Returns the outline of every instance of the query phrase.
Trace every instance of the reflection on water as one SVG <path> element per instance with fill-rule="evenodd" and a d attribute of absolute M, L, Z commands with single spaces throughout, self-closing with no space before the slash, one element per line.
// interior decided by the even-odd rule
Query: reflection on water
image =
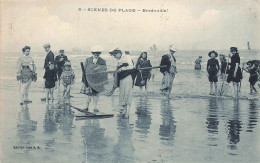
<path fill-rule="evenodd" d="M 255 100 L 251 100 L 249 104 L 249 114 L 248 121 L 247 132 L 253 132 L 253 130 L 256 126 L 258 121 L 257 121 L 259 117 L 259 110 L 257 104 Z"/>
<path fill-rule="evenodd" d="M 136 127 L 139 129 L 135 130 L 140 133 L 143 138 L 146 138 L 150 128 L 151 122 L 151 115 L 150 108 L 151 110 L 151 105 L 149 101 L 150 100 L 146 98 L 148 97 L 140 97 L 139 101 L 136 106 L 136 116 L 137 114 Z"/>
<path fill-rule="evenodd" d="M 21 106 L 21 109 L 19 113 L 18 112 L 17 125 L 17 134 L 21 139 L 21 141 L 25 141 L 31 139 L 33 137 L 31 132 L 36 130 L 37 128 L 37 122 L 33 120 L 31 120 L 30 114 L 28 106 L 28 104 L 25 104 Z"/>
<path fill-rule="evenodd" d="M 211 133 L 217 134 L 218 132 L 218 126 L 219 122 L 217 112 L 218 114 L 218 110 L 217 99 L 215 98 L 210 98 L 209 101 L 209 111 L 207 120 L 207 124 L 208 132 Z"/>
<path fill-rule="evenodd" d="M 240 113 L 239 115 L 240 109 L 239 101 L 238 100 L 234 100 L 234 104 L 232 112 L 232 117 L 228 120 L 227 125 L 228 137 L 229 143 L 228 148 L 232 150 L 238 149 L 237 148 L 237 144 L 240 140 L 240 134 L 242 126 L 241 126 L 242 124 L 240 118 Z"/>
<path fill-rule="evenodd" d="M 51 106 L 48 104 L 46 104 L 46 109 L 44 121 L 44 125 L 43 125 L 45 133 L 52 133 L 57 131 L 57 123 L 55 121 L 55 110 L 54 105 L 51 105 Z"/>
<path fill-rule="evenodd" d="M 209 135 L 209 138 L 208 138 L 211 142 L 213 144 L 208 144 L 211 146 L 217 146 L 217 144 L 213 141 L 217 140 L 216 136 L 214 135 L 218 134 L 218 127 L 219 123 L 218 116 L 218 103 L 217 99 L 213 97 L 214 98 L 210 98 L 209 101 L 208 115 L 206 120 L 207 120 L 206 122 Z"/>
<path fill-rule="evenodd" d="M 133 127 L 129 125 L 129 119 L 124 119 L 120 117 L 122 116 L 118 116 L 117 119 L 117 128 L 119 132 L 118 142 L 117 143 L 114 147 L 115 158 L 115 162 L 120 162 L 118 163 L 125 162 L 133 162 L 134 160 L 134 152 L 135 150 L 132 141 L 132 137 Z"/>
<path fill-rule="evenodd" d="M 61 109 L 57 110 L 55 110 L 55 121 L 58 125 L 59 126 L 58 129 L 60 129 L 63 133 L 63 137 L 64 135 L 65 140 L 71 141 L 72 134 L 73 122 L 74 115 L 72 114 L 71 109 L 69 105 L 65 105 L 65 107 Z"/>
<path fill-rule="evenodd" d="M 82 125 L 81 130 L 80 132 L 83 139 L 83 145 L 84 143 L 83 150 L 83 162 L 104 162 L 104 161 L 106 158 L 104 154 L 105 153 L 106 141 L 105 136 L 104 138 L 105 129 L 100 127 L 100 124 L 98 119 L 92 119 L 94 120 L 87 119 L 89 120 L 85 120 L 85 122 L 83 126 Z"/>
<path fill-rule="evenodd" d="M 171 105 L 170 100 L 166 100 L 161 102 L 161 114 L 162 124 L 160 125 L 159 132 L 160 137 L 161 141 L 162 144 L 167 145 L 173 145 L 174 135 L 176 131 L 176 122 L 174 120 L 173 113 L 173 109 Z"/>

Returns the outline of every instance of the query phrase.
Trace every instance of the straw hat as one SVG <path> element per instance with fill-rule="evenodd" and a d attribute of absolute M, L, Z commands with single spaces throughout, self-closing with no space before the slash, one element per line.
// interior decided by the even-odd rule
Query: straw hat
<path fill-rule="evenodd" d="M 120 48 L 117 47 L 112 49 L 108 52 L 111 54 L 112 55 L 117 51 L 121 51 Z"/>
<path fill-rule="evenodd" d="M 96 45 L 91 48 L 91 52 L 102 52 L 103 51 L 102 47 L 101 47 L 97 45 Z"/>
<path fill-rule="evenodd" d="M 169 48 L 169 50 L 174 51 L 176 52 L 177 50 L 175 46 L 174 45 L 170 45 Z"/>
<path fill-rule="evenodd" d="M 71 66 L 71 63 L 69 62 L 65 62 L 64 66 Z"/>

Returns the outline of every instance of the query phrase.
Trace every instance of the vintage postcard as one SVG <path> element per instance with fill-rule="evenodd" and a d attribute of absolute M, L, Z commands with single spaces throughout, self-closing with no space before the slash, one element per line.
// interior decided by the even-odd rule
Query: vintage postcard
<path fill-rule="evenodd" d="M 260 162 L 260 93 L 260 51 L 259 0 L 141 0 L 94 0 L 0 0 L 0 66 L 1 152 L 1 163 L 8 163 L 82 163 L 89 163 L 164 162 L 251 162 Z"/>

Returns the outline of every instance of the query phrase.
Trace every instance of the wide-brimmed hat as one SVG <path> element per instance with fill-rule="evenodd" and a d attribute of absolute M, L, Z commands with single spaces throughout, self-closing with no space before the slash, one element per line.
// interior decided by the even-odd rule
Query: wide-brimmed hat
<path fill-rule="evenodd" d="M 238 51 L 237 47 L 230 47 L 230 51 L 233 52 L 233 51 L 237 52 Z"/>
<path fill-rule="evenodd" d="M 51 44 L 47 43 L 42 46 L 45 48 L 50 47 L 50 45 Z"/>
<path fill-rule="evenodd" d="M 103 50 L 103 48 L 101 46 L 97 45 L 96 45 L 91 48 L 91 52 L 102 52 Z"/>
<path fill-rule="evenodd" d="M 210 51 L 208 54 L 209 57 L 211 57 L 211 53 L 214 53 L 216 58 L 217 56 L 218 58 L 218 53 L 217 52 L 213 50 L 214 51 Z"/>
<path fill-rule="evenodd" d="M 169 50 L 174 51 L 176 52 L 177 50 L 177 48 L 173 45 L 169 45 Z"/>
<path fill-rule="evenodd" d="M 108 52 L 112 55 L 116 53 L 116 52 L 121 51 L 120 48 L 117 47 L 112 49 Z"/>
<path fill-rule="evenodd" d="M 71 66 L 71 62 L 65 62 L 64 66 Z"/>

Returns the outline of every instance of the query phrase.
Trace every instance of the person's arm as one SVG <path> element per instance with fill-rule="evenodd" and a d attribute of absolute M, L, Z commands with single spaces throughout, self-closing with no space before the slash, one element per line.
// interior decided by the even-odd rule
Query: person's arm
<path fill-rule="evenodd" d="M 45 90 L 46 77 L 46 70 L 43 77 L 44 79 L 43 87 Z"/>
<path fill-rule="evenodd" d="M 20 57 L 17 61 L 16 70 L 17 68 L 17 74 L 19 74 L 20 76 L 22 64 L 22 58 Z"/>
<path fill-rule="evenodd" d="M 238 70 L 239 63 L 236 63 L 235 70 L 233 76 L 234 77 L 236 77 L 237 70 Z"/>
<path fill-rule="evenodd" d="M 49 53 L 49 62 L 54 63 L 54 55 L 52 51 Z"/>
<path fill-rule="evenodd" d="M 217 59 L 217 69 L 219 72 L 220 68 L 219 63 Z"/>
<path fill-rule="evenodd" d="M 207 66 L 207 72 L 209 68 L 209 61 L 208 59 Z"/>
<path fill-rule="evenodd" d="M 36 72 L 36 68 L 33 58 L 32 61 L 32 65 L 34 74 Z"/>
<path fill-rule="evenodd" d="M 72 84 L 74 84 L 76 79 L 75 76 L 74 72 L 72 71 L 73 80 Z"/>

